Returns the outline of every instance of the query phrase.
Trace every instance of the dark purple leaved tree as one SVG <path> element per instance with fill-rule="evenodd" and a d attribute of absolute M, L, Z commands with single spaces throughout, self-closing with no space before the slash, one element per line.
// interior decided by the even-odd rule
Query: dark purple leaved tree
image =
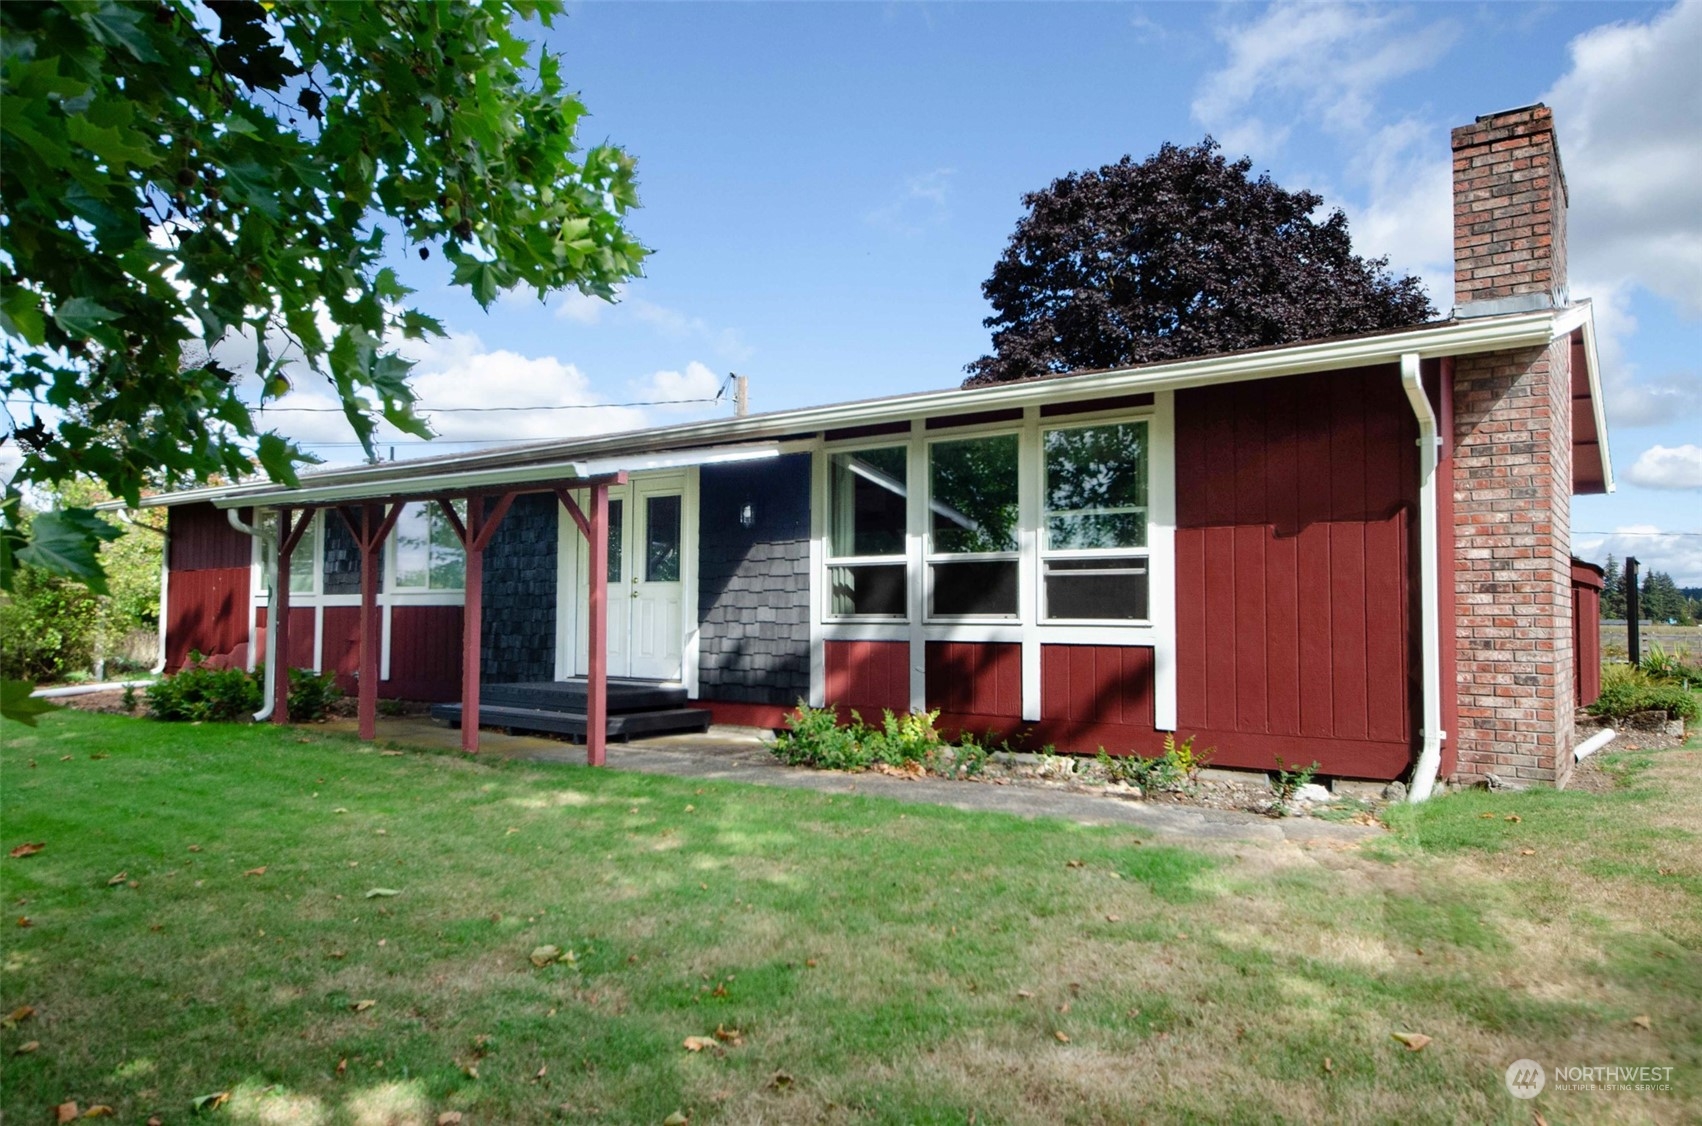
<path fill-rule="evenodd" d="M 1028 209 L 982 290 L 996 312 L 983 323 L 993 330 L 993 353 L 968 364 L 966 385 L 988 384 L 1060 372 L 1100 369 L 1405 326 L 1431 319 L 1435 314 L 1418 278 L 1391 276 L 1385 258 L 1367 259 L 1354 255 L 1345 214 L 1336 209 L 1319 221 L 1312 217 L 1324 200 L 1314 192 L 1287 192 L 1264 175 L 1251 179 L 1249 159 L 1228 162 L 1210 137 L 1192 147 L 1167 144 L 1144 162 L 1125 158 L 1095 171 L 1070 174 L 1022 200 Z"/>

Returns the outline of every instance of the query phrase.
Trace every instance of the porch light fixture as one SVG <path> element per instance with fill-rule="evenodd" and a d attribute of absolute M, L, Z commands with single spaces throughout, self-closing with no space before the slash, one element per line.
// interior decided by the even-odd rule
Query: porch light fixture
<path fill-rule="evenodd" d="M 741 508 L 739 514 L 739 522 L 741 526 L 748 529 L 754 525 L 755 519 L 753 507 L 750 503 L 746 503 Z"/>

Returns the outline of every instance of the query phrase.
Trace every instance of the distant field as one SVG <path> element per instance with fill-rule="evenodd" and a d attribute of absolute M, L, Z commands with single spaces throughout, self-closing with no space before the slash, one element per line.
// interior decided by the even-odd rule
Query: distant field
<path fill-rule="evenodd" d="M 1692 626 L 1643 625 L 1641 632 L 1641 642 L 1646 652 L 1652 641 L 1668 652 L 1673 652 L 1680 648 L 1686 648 L 1693 655 L 1702 656 L 1702 627 Z M 1623 623 L 1612 623 L 1604 621 L 1601 626 L 1601 639 L 1604 656 L 1624 659 L 1627 651 L 1627 626 Z"/>

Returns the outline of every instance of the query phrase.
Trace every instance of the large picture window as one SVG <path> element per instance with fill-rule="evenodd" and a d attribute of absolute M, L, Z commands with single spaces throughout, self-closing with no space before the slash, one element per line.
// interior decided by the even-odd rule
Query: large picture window
<path fill-rule="evenodd" d="M 311 595 L 317 592 L 317 577 L 319 570 L 319 530 L 323 515 L 319 513 L 312 513 L 300 539 L 291 554 L 289 588 L 291 594 Z"/>
<path fill-rule="evenodd" d="M 870 617 L 903 618 L 908 614 L 906 568 L 907 448 L 898 446 L 831 454 L 829 461 L 829 613 L 837 617 Z"/>
<path fill-rule="evenodd" d="M 1144 421 L 1117 424 L 1050 429 L 1043 432 L 1042 618 L 1055 621 L 1083 620 L 1138 621 L 1149 620 L 1148 497 L 1148 427 Z"/>
<path fill-rule="evenodd" d="M 405 506 L 392 531 L 392 579 L 396 591 L 461 591 L 465 585 L 465 558 L 462 546 L 453 527 L 436 503 L 411 503 Z"/>
<path fill-rule="evenodd" d="M 1019 438 L 1014 434 L 937 441 L 929 446 L 929 537 L 930 615 L 934 617 L 1015 617 L 1018 612 L 1018 486 Z"/>

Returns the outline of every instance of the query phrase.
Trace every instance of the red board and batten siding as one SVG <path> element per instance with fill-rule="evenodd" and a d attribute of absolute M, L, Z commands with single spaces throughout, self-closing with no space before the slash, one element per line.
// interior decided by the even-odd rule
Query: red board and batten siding
<path fill-rule="evenodd" d="M 379 694 L 387 697 L 432 702 L 459 701 L 461 689 L 462 634 L 463 610 L 461 606 L 422 606 L 394 605 L 390 611 L 389 678 L 380 684 Z"/>
<path fill-rule="evenodd" d="M 198 651 L 216 664 L 246 665 L 249 639 L 251 538 L 232 527 L 225 512 L 208 503 L 175 507 L 169 510 L 166 607 L 167 625 L 166 668 L 175 672 L 186 664 L 191 651 Z"/>
<path fill-rule="evenodd" d="M 1021 645 L 1014 643 L 929 642 L 925 646 L 926 708 L 941 711 L 940 726 L 947 731 L 967 730 L 976 733 L 992 730 L 1005 734 L 1021 723 L 1022 705 Z"/>
<path fill-rule="evenodd" d="M 1393 366 L 1317 374 L 1180 391 L 1176 397 L 1178 728 L 1222 765 L 1271 769 L 1278 754 L 1288 763 L 1318 762 L 1325 775 L 1394 779 L 1407 769 L 1413 756 L 1418 685 L 1412 545 L 1416 539 L 1416 425 Z"/>
<path fill-rule="evenodd" d="M 1574 559 L 1571 570 L 1573 605 L 1574 683 L 1576 707 L 1587 707 L 1601 696 L 1600 598 L 1605 586 L 1605 574 L 1602 568 Z"/>
<path fill-rule="evenodd" d="M 824 661 L 825 701 L 839 707 L 842 717 L 855 710 L 866 720 L 877 720 L 885 709 L 900 715 L 909 710 L 909 643 L 904 641 L 829 641 L 824 643 Z"/>

